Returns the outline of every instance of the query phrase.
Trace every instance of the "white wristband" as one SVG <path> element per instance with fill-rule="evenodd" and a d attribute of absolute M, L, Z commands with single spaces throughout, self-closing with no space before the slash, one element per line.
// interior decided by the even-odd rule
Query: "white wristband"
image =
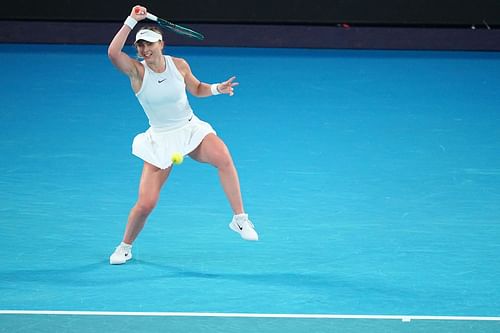
<path fill-rule="evenodd" d="M 133 30 L 137 23 L 137 19 L 136 21 L 133 17 L 129 16 L 128 16 L 124 22 L 124 25 L 126 25 L 132 29 Z"/>
<path fill-rule="evenodd" d="M 210 86 L 212 95 L 219 95 L 220 93 L 220 92 L 217 87 L 218 87 L 219 83 L 215 83 L 217 84 L 213 84 Z"/>

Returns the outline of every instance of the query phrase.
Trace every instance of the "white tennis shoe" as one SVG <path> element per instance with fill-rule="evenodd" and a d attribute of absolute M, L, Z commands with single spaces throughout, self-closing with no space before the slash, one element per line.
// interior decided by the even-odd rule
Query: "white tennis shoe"
<path fill-rule="evenodd" d="M 251 241 L 258 241 L 258 235 L 252 223 L 248 218 L 248 214 L 237 214 L 239 215 L 234 215 L 232 220 L 229 226 L 232 230 L 240 234 L 243 239 Z"/>
<path fill-rule="evenodd" d="M 115 250 L 111 256 L 110 257 L 110 264 L 113 265 L 117 265 L 127 263 L 125 262 L 131 259 L 132 259 L 132 250 L 131 252 L 132 245 L 126 244 L 122 242 L 119 246 L 117 246 Z"/>

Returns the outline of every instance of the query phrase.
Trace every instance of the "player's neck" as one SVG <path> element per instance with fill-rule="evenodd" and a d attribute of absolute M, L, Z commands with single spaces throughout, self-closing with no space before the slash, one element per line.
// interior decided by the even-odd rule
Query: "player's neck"
<path fill-rule="evenodd" d="M 151 59 L 151 61 L 147 63 L 148 67 L 155 72 L 160 73 L 164 72 L 166 69 L 166 62 L 164 57 L 163 54 L 153 59 Z"/>

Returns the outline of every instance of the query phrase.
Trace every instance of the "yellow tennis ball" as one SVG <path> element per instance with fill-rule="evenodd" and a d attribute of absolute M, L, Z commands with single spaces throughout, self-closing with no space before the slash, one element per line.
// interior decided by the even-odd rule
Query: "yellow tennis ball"
<path fill-rule="evenodd" d="M 174 154 L 173 152 L 171 159 L 172 163 L 177 165 L 182 163 L 183 161 L 183 155 L 181 153 L 177 152 L 175 152 Z"/>

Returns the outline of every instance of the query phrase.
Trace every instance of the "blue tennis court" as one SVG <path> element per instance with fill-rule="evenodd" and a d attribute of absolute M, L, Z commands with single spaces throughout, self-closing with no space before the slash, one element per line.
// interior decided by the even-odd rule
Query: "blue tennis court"
<path fill-rule="evenodd" d="M 130 153 L 132 138 L 148 127 L 146 118 L 127 81 L 108 61 L 105 46 L 1 44 L 0 51 L 3 73 L 1 78 L 0 147 L 0 332 L 81 332 L 130 330 L 134 332 L 368 332 L 500 332 L 500 53 L 489 52 L 450 52 L 167 47 L 166 53 L 187 59 L 195 75 L 205 82 L 217 82 L 235 74 L 240 84 L 234 97 L 221 96 L 189 100 L 198 117 L 209 122 L 229 146 L 239 172 L 245 206 L 260 235 L 259 243 L 244 242 L 227 227 L 232 215 L 214 168 L 188 160 L 175 168 L 163 190 L 160 202 L 134 246 L 134 259 L 123 266 L 110 266 L 108 258 L 122 236 L 129 210 L 135 201 L 142 162 Z"/>

